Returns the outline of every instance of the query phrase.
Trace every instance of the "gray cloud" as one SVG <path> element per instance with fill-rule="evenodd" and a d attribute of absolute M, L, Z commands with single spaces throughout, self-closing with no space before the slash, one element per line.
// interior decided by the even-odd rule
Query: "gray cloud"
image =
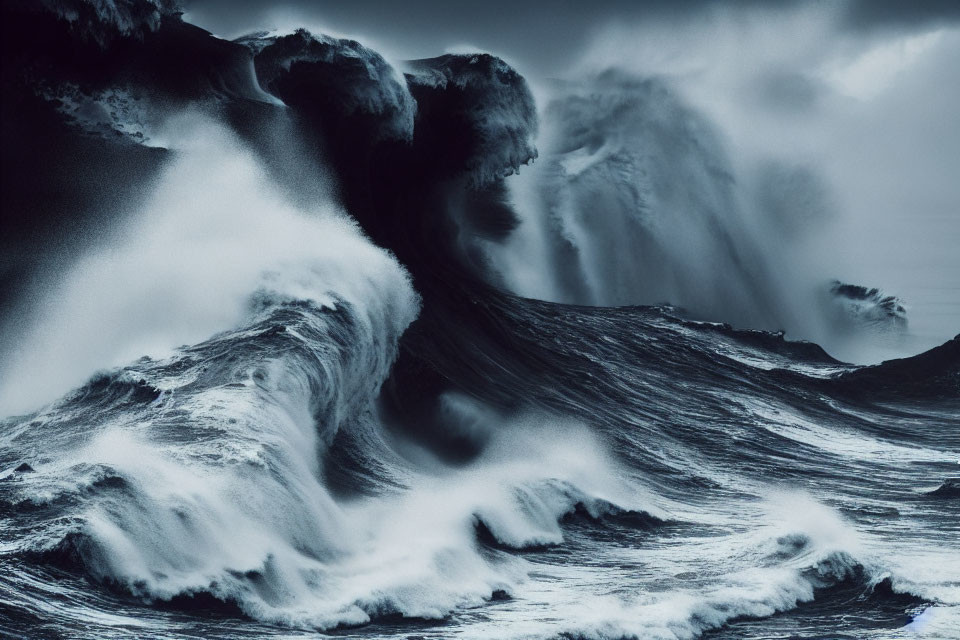
<path fill-rule="evenodd" d="M 956 0 L 854 0 L 849 3 L 845 18 L 845 27 L 854 30 L 883 28 L 906 29 L 926 28 L 939 24 L 960 22 L 960 3 Z"/>
<path fill-rule="evenodd" d="M 439 2 L 435 0 L 410 0 L 403 2 L 388 0 L 361 0 L 353 2 L 334 2 L 299 0 L 272 2 L 257 0 L 181 0 L 190 21 L 225 37 L 234 37 L 255 29 L 294 25 L 277 23 L 283 21 L 300 22 L 296 25 L 332 31 L 338 34 L 372 39 L 397 57 L 411 58 L 435 56 L 446 48 L 464 45 L 474 46 L 508 58 L 524 67 L 550 73 L 559 73 L 576 58 L 598 28 L 614 22 L 688 21 L 711 15 L 719 5 L 708 0 L 695 0 L 679 3 L 669 0 L 638 2 L 631 0 L 596 0 L 589 3 L 577 2 L 489 0 L 485 2 Z M 735 0 L 724 5 L 724 10 L 756 8 L 783 10 L 798 4 L 790 0 L 773 5 L 759 0 Z"/>

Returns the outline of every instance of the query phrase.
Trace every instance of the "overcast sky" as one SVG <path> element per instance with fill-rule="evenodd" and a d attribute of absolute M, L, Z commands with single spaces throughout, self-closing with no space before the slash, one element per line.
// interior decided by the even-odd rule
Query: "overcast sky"
<path fill-rule="evenodd" d="M 429 0 L 353 0 L 349 2 L 316 0 L 183 0 L 188 20 L 226 37 L 234 37 L 248 31 L 268 27 L 286 28 L 301 24 L 325 31 L 371 39 L 397 57 L 423 57 L 435 55 L 449 47 L 472 46 L 493 51 L 544 73 L 561 72 L 600 31 L 612 24 L 655 22 L 666 24 L 708 20 L 719 12 L 774 14 L 791 12 L 800 7 L 812 7 L 830 16 L 838 33 L 859 35 L 923 30 L 960 21 L 960 2 L 953 0 L 912 1 L 890 0 L 855 0 L 848 2 L 810 2 L 747 0 L 728 1 L 690 0 L 679 2 L 672 0 L 594 0 L 590 2 L 558 0 L 458 2 Z"/>

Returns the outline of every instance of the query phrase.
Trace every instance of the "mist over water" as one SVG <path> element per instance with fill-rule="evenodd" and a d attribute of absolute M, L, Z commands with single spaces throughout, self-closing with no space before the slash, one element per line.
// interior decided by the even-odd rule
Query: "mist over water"
<path fill-rule="evenodd" d="M 959 296 L 951 274 L 960 273 L 955 250 L 957 186 L 944 172 L 958 133 L 946 111 L 953 100 L 949 69 L 960 39 L 956 30 L 940 28 L 890 39 L 854 38 L 838 32 L 833 12 L 801 7 L 784 12 L 717 10 L 683 24 L 627 23 L 601 29 L 576 68 L 562 80 L 541 84 L 537 94 L 543 132 L 538 141 L 542 159 L 510 181 L 512 200 L 522 221 L 514 237 L 490 250 L 510 286 L 523 295 L 584 304 L 675 304 L 700 318 L 727 321 L 736 326 L 783 330 L 792 338 L 813 340 L 841 359 L 867 363 L 917 353 L 955 335 Z M 907 307 L 907 330 L 854 330 L 838 317 L 827 292 L 832 280 L 874 287 L 901 298 Z"/>
<path fill-rule="evenodd" d="M 827 343 L 855 360 L 874 360 L 915 353 L 956 334 L 956 320 L 948 319 L 959 300 L 952 274 L 960 273 L 955 250 L 958 191 L 956 182 L 948 177 L 959 134 L 949 113 L 956 97 L 955 62 L 960 46 L 960 30 L 938 23 L 909 33 L 859 33 L 842 30 L 835 13 L 802 6 L 782 13 L 717 11 L 709 19 L 680 26 L 621 25 L 605 31 L 584 59 L 582 74 L 620 65 L 644 74 L 665 75 L 686 100 L 717 126 L 731 161 L 734 178 L 742 187 L 761 192 L 750 224 L 759 231 L 759 245 L 786 254 L 786 264 L 776 270 L 801 278 L 832 278 L 883 289 L 902 298 L 908 306 L 909 334 L 899 341 L 875 335 L 876 351 L 867 344 L 844 346 L 843 341 L 807 327 L 792 333 Z M 781 167 L 781 180 L 791 174 L 803 178 L 778 185 L 769 167 Z M 763 191 L 779 194 L 779 202 L 764 201 Z"/>

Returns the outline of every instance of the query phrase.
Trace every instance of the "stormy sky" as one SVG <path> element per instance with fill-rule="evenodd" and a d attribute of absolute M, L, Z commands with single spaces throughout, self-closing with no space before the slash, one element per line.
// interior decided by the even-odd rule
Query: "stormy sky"
<path fill-rule="evenodd" d="M 328 32 L 373 40 L 397 57 L 426 57 L 450 47 L 470 46 L 496 52 L 544 73 L 557 73 L 576 60 L 586 46 L 609 26 L 628 24 L 680 25 L 710 21 L 721 15 L 737 15 L 740 20 L 769 19 L 810 10 L 826 15 L 837 38 L 886 36 L 954 26 L 960 21 L 960 3 L 950 0 L 907 2 L 892 0 L 857 0 L 842 2 L 737 0 L 733 1 L 688 0 L 682 3 L 669 0 L 597 0 L 593 2 L 488 0 L 484 2 L 442 2 L 435 0 L 360 0 L 352 2 L 313 0 L 182 0 L 188 20 L 228 38 L 253 30 L 307 25 Z"/>

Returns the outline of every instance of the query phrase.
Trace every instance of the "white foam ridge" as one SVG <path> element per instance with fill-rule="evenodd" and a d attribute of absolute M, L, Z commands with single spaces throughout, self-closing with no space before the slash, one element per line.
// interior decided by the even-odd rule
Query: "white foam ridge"
<path fill-rule="evenodd" d="M 243 321 L 251 293 L 261 287 L 279 288 L 295 296 L 331 303 L 330 293 L 372 310 L 381 304 L 402 319 L 410 318 L 417 303 L 404 271 L 390 255 L 370 244 L 330 197 L 306 211 L 291 204 L 268 180 L 266 172 L 232 134 L 197 113 L 176 117 L 155 136 L 175 153 L 142 209 L 115 229 L 103 229 L 103 240 L 55 278 L 52 286 L 41 296 L 34 325 L 0 366 L 0 416 L 32 410 L 84 381 L 93 371 L 118 366 L 145 355 L 163 357 L 180 345 L 195 343 Z"/>

